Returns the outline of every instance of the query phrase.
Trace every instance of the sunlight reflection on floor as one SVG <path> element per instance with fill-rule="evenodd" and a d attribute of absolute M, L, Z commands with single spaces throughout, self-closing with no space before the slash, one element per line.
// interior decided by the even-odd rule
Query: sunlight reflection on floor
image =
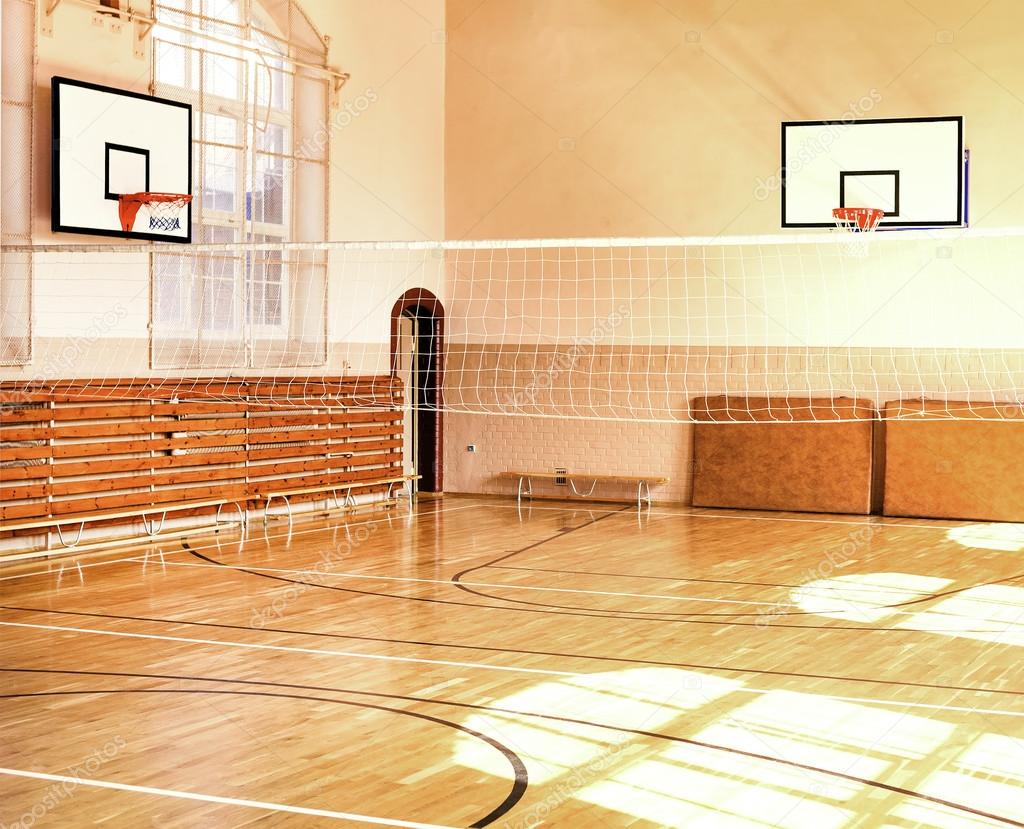
<path fill-rule="evenodd" d="M 998 523 L 988 523 L 984 524 L 974 524 L 949 530 L 946 534 L 947 539 L 968 547 L 1013 552 L 1024 550 L 1024 524 Z"/>
<path fill-rule="evenodd" d="M 499 739 L 519 754 L 528 766 L 534 802 L 544 804 L 545 823 L 559 823 L 559 809 L 567 825 L 578 825 L 583 814 L 595 824 L 618 825 L 613 815 L 621 815 L 623 825 L 725 828 L 778 826 L 790 829 L 840 829 L 875 811 L 878 826 L 980 829 L 994 823 L 965 811 L 904 796 L 841 775 L 907 785 L 926 794 L 1006 816 L 1024 816 L 1022 745 L 1008 736 L 983 733 L 955 755 L 957 725 L 945 719 L 807 693 L 776 690 L 755 698 L 729 693 L 746 687 L 742 682 L 678 670 L 645 668 L 575 677 L 541 683 L 493 703 L 498 707 L 666 733 L 719 748 L 688 744 L 535 717 L 481 714 L 467 718 L 465 725 Z M 459 737 L 454 758 L 462 765 L 508 779 L 510 767 L 477 740 Z"/>

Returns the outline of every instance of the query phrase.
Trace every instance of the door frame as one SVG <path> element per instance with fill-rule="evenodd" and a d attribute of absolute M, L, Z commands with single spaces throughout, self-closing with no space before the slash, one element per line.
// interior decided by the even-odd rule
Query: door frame
<path fill-rule="evenodd" d="M 433 352 L 436 362 L 435 369 L 432 374 L 434 398 L 434 426 L 432 440 L 434 455 L 434 482 L 424 480 L 421 484 L 433 484 L 433 488 L 425 491 L 443 492 L 444 443 L 443 438 L 444 327 L 444 308 L 439 299 L 429 289 L 415 288 L 407 291 L 395 302 L 391 314 L 390 350 L 391 356 L 391 377 L 397 377 L 400 364 L 399 348 L 400 342 L 400 320 L 403 315 L 415 316 L 418 325 L 429 324 L 432 328 L 430 335 L 433 340 Z M 418 434 L 415 439 L 422 440 L 424 435 Z M 416 471 L 420 473 L 419 464 Z"/>

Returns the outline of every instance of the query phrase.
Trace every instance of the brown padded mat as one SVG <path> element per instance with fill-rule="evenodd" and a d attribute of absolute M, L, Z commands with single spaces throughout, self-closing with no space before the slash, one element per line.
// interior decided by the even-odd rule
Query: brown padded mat
<path fill-rule="evenodd" d="M 868 514 L 871 510 L 872 468 L 872 433 L 876 412 L 870 404 L 848 398 L 800 398 L 712 396 L 694 399 L 694 473 L 693 502 L 694 506 Z"/>
<path fill-rule="evenodd" d="M 906 400 L 886 404 L 886 464 L 884 510 L 885 515 L 1024 522 L 1024 411 L 1019 404 L 995 407 L 957 402 Z M 995 421 L 981 418 L 1001 418 Z"/>

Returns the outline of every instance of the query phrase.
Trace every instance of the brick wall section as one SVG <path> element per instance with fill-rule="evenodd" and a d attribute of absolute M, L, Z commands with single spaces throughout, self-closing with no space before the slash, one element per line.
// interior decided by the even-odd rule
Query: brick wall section
<path fill-rule="evenodd" d="M 512 469 L 553 471 L 557 466 L 575 472 L 592 472 L 606 474 L 655 474 L 670 477 L 670 483 L 651 491 L 656 501 L 686 502 L 690 499 L 690 472 L 693 426 L 684 423 L 672 424 L 500 416 L 448 413 L 445 417 L 445 491 L 515 495 L 516 482 L 497 478 L 500 472 Z M 635 498 L 635 487 L 604 484 L 595 493 L 618 499 Z M 535 494 L 571 494 L 570 488 L 538 481 L 534 486 Z M 478 451 L 469 454 L 465 447 L 474 443 Z"/>
<path fill-rule="evenodd" d="M 512 469 L 552 471 L 558 466 L 576 472 L 664 475 L 672 481 L 654 493 L 656 500 L 689 503 L 691 495 L 692 427 L 688 420 L 692 398 L 707 394 L 856 397 L 879 406 L 890 400 L 925 396 L 941 400 L 1012 401 L 1016 389 L 1024 388 L 1024 351 L 868 349 L 730 349 L 598 346 L 570 355 L 570 347 L 511 346 L 449 347 L 446 376 L 445 457 L 446 491 L 515 494 L 515 483 L 496 478 L 500 472 Z M 632 497 L 630 488 L 607 486 L 601 491 L 616 499 Z M 536 493 L 563 494 L 568 489 L 540 483 Z M 468 444 L 476 444 L 476 454 L 465 451 Z"/>

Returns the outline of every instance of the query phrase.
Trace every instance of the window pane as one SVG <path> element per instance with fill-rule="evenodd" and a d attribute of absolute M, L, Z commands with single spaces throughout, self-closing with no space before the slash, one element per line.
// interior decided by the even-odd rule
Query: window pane
<path fill-rule="evenodd" d="M 204 131 L 203 141 L 222 144 L 238 145 L 239 139 L 238 123 L 235 119 L 223 116 L 206 113 L 203 117 Z"/>
<path fill-rule="evenodd" d="M 168 326 L 179 327 L 187 323 L 185 311 L 185 294 L 188 287 L 187 282 L 188 270 L 185 257 L 173 255 L 159 255 L 154 258 L 154 315 L 156 323 Z"/>
<path fill-rule="evenodd" d="M 196 295 L 193 302 L 201 309 L 200 319 L 202 330 L 220 332 L 230 331 L 236 328 L 236 312 L 235 301 L 239 261 L 237 251 L 213 251 L 200 256 L 196 266 L 201 278 L 196 280 Z M 237 241 L 237 235 L 232 228 L 217 226 L 205 226 L 202 230 L 202 241 L 209 243 L 228 243 Z"/>
<path fill-rule="evenodd" d="M 253 185 L 254 191 L 251 201 L 251 217 L 254 221 L 271 224 L 283 225 L 285 213 L 284 202 L 284 159 L 259 153 L 256 159 L 256 168 Z"/>
<path fill-rule="evenodd" d="M 181 46 L 161 40 L 157 40 L 154 45 L 157 50 L 157 57 L 155 62 L 157 83 L 184 88 L 188 87 L 186 71 L 186 50 Z"/>
<path fill-rule="evenodd" d="M 266 251 L 252 251 L 249 257 L 250 278 L 248 287 L 249 307 L 249 319 L 254 326 L 279 326 L 282 322 L 282 301 L 284 265 L 284 253 L 280 250 L 268 250 Z M 264 235 L 252 235 L 252 241 L 258 243 L 278 243 L 283 239 Z"/>
<path fill-rule="evenodd" d="M 270 123 L 265 131 L 255 130 L 257 149 L 270 153 L 285 154 L 285 138 L 286 132 L 284 127 Z"/>
<path fill-rule="evenodd" d="M 206 209 L 227 212 L 234 212 L 240 154 L 237 150 L 220 147 L 204 145 L 202 149 L 204 158 L 203 204 Z"/>
<path fill-rule="evenodd" d="M 243 99 L 242 90 L 242 75 L 241 68 L 242 64 L 238 59 L 206 52 L 204 64 L 204 91 L 209 94 L 233 100 L 239 100 Z"/>
<path fill-rule="evenodd" d="M 240 10 L 239 3 L 234 0 L 201 0 L 201 12 L 207 19 L 202 21 L 201 29 L 214 36 L 226 36 L 238 39 L 242 34 L 240 23 Z"/>

